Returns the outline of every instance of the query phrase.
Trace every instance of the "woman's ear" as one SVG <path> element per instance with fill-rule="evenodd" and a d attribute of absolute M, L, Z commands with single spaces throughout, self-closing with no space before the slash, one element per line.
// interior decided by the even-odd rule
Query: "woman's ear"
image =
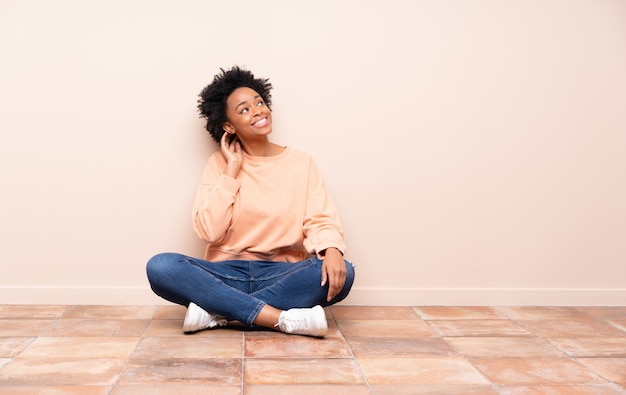
<path fill-rule="evenodd" d="M 225 132 L 229 134 L 235 134 L 235 128 L 229 122 L 225 122 L 222 127 Z"/>

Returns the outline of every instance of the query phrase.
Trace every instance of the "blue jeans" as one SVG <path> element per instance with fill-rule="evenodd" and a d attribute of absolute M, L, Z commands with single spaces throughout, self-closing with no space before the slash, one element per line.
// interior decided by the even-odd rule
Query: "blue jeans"
<path fill-rule="evenodd" d="M 317 305 L 328 306 L 343 300 L 348 294 L 354 281 L 355 272 L 352 263 L 345 261 L 347 273 L 344 288 L 329 302 L 327 301 L 328 285 L 321 287 L 321 275 L 322 261 L 316 257 L 294 263 L 239 260 L 212 262 L 174 253 L 163 253 L 152 257 L 147 264 L 147 276 L 153 291 L 161 297 L 169 301 L 186 306 L 192 301 L 208 312 L 236 320 L 251 326 L 258 313 L 266 304 L 282 310 L 309 307 Z"/>

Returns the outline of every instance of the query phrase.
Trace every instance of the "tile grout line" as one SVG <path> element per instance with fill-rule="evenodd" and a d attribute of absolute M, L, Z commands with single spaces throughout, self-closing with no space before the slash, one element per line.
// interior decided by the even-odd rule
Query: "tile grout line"
<path fill-rule="evenodd" d="M 24 346 L 21 350 L 14 355 L 8 358 L 7 357 L 8 361 L 1 366 L 0 365 L 0 370 L 4 369 L 15 361 L 15 359 L 21 355 L 25 351 L 34 343 L 41 337 L 41 332 L 38 332 L 38 335 L 32 336 L 30 340 Z M 59 316 L 52 319 L 44 319 L 50 322 L 46 324 L 44 331 L 53 325 L 71 310 L 75 305 L 68 305 L 69 307 Z"/>
<path fill-rule="evenodd" d="M 158 305 L 157 308 L 154 312 L 151 317 L 148 321 L 140 336 L 138 341 L 133 349 L 125 359 L 117 377 L 111 385 L 110 390 L 106 393 L 109 395 L 113 392 L 126 368 L 129 364 L 132 356 L 144 339 L 144 337 L 150 326 L 154 322 L 155 317 L 159 310 Z"/>
<path fill-rule="evenodd" d="M 425 319 L 417 310 L 419 306 L 414 306 L 413 309 L 421 320 L 426 323 L 437 336 L 448 345 L 455 354 L 469 363 L 490 385 L 498 394 L 504 394 L 500 384 L 497 384 L 491 381 L 470 359 L 446 339 L 449 337 L 456 337 L 454 336 L 446 336 L 440 329 L 430 324 L 440 320 L 434 319 Z M 496 313 L 502 317 L 502 320 L 510 321 L 519 325 L 516 321 L 494 308 L 492 308 Z M 541 338 L 533 332 L 520 325 L 523 329 L 529 331 L 534 337 Z M 478 320 L 482 321 L 485 319 L 480 319 Z"/>
<path fill-rule="evenodd" d="M 471 365 L 490 385 L 497 393 L 501 394 L 503 393 L 499 385 L 491 381 L 471 360 L 465 355 L 458 350 L 454 345 L 449 342 L 441 331 L 437 328 L 433 327 L 430 323 L 432 321 L 437 321 L 435 320 L 426 320 L 420 317 L 420 319 L 427 323 L 427 324 L 440 339 L 445 342 L 455 354 L 457 356 L 463 359 Z"/>
<path fill-rule="evenodd" d="M 571 354 L 571 353 L 555 344 L 550 339 L 552 338 L 545 338 L 545 342 L 546 341 L 562 352 L 577 363 L 582 367 L 602 379 L 606 380 L 607 382 L 617 386 L 622 389 L 626 389 L 625 387 L 623 387 L 617 382 L 604 375 L 599 373 L 595 370 L 582 363 L 580 360 L 587 357 L 582 357 Z M 583 311 L 579 308 L 575 308 L 575 310 L 584 314 L 598 321 L 620 330 L 622 330 L 614 326 L 610 321 L 605 318 L 598 317 L 594 316 L 588 312 Z M 592 358 L 597 358 L 595 357 L 589 357 Z"/>
<path fill-rule="evenodd" d="M 603 384 L 613 384 L 622 388 L 618 383 L 609 379 L 589 368 L 579 361 L 579 358 L 575 356 L 557 344 L 552 340 L 558 337 L 545 337 L 539 334 L 534 330 L 523 323 L 522 321 L 543 321 L 543 318 L 535 319 L 526 319 L 528 320 L 514 318 L 505 312 L 498 309 L 498 306 L 491 307 L 498 313 L 521 328 L 529 332 L 532 337 L 539 339 L 553 347 L 564 356 L 559 358 L 562 358 L 574 362 L 584 370 L 592 374 L 605 381 Z M 571 307 L 575 310 L 583 314 L 596 321 L 603 322 L 610 325 L 606 320 L 594 316 L 587 312 L 581 311 L 579 308 Z M 560 337 L 564 339 L 569 337 Z"/>
<path fill-rule="evenodd" d="M 347 347 L 350 352 L 351 357 L 355 364 L 369 391 L 371 395 L 375 394 L 371 386 L 356 357 L 342 330 L 333 314 L 333 320 L 336 326 L 341 334 L 341 338 L 342 338 Z"/>
<path fill-rule="evenodd" d="M 569 359 L 573 360 L 583 368 L 595 375 L 599 378 L 604 380 L 607 382 L 604 384 L 610 384 L 615 385 L 622 389 L 626 389 L 625 387 L 623 387 L 617 382 L 609 378 L 602 374 L 598 373 L 594 370 L 593 370 L 582 363 L 579 359 L 583 359 L 586 357 L 576 357 L 572 356 L 574 357 L 569 357 Z M 590 358 L 597 358 L 595 357 L 587 357 Z"/>
<path fill-rule="evenodd" d="M 428 316 L 426 320 L 413 308 L 418 320 L 426 323 L 435 336 L 442 340 L 447 345 L 450 357 L 465 361 L 479 373 L 478 377 L 487 375 L 494 378 L 495 383 L 488 379 L 484 384 L 484 391 L 492 391 L 496 394 L 505 394 L 512 390 L 534 386 L 545 387 L 549 390 L 567 390 L 570 385 L 575 391 L 578 386 L 581 391 L 599 391 L 603 393 L 621 393 L 625 394 L 626 384 L 621 378 L 623 371 L 622 366 L 626 366 L 619 362 L 612 361 L 605 366 L 594 362 L 587 366 L 588 361 L 597 358 L 620 360 L 626 357 L 621 346 L 624 342 L 620 339 L 613 341 L 611 339 L 599 340 L 608 337 L 603 331 L 597 332 L 590 329 L 595 327 L 593 322 L 598 322 L 611 326 L 608 318 L 598 315 L 594 312 L 582 312 L 588 318 L 592 319 L 588 321 L 581 317 L 581 327 L 574 326 L 572 332 L 577 336 L 566 336 L 564 331 L 557 322 L 563 321 L 563 317 L 548 317 L 549 325 L 540 326 L 538 322 L 546 320 L 538 318 L 527 320 L 523 318 L 527 316 L 507 315 L 492 307 L 504 320 L 514 323 L 525 330 L 529 334 L 517 335 L 507 335 L 494 332 L 485 333 L 481 330 L 475 333 L 457 334 L 450 333 L 446 326 L 438 326 L 438 322 L 449 320 L 457 320 L 453 318 L 435 317 Z M 43 372 L 31 371 L 30 364 L 24 364 L 22 356 L 28 352 L 27 359 L 34 361 L 37 355 L 45 355 L 41 352 L 54 349 L 47 349 L 46 345 L 56 347 L 60 344 L 66 344 L 66 341 L 36 344 L 36 353 L 31 355 L 30 351 L 35 351 L 34 343 L 44 338 L 44 332 L 54 340 L 77 337 L 86 339 L 92 337 L 86 334 L 73 336 L 60 331 L 61 327 L 71 330 L 74 325 L 71 321 L 78 319 L 77 315 L 88 313 L 98 320 L 105 322 L 108 319 L 106 315 L 94 314 L 89 310 L 84 311 L 77 305 L 66 305 L 63 311 L 45 318 L 43 314 L 49 314 L 49 311 L 35 310 L 31 313 L 25 314 L 25 310 L 17 308 L 15 314 L 23 316 L 27 319 L 42 320 L 43 325 L 36 324 L 32 328 L 33 336 L 29 336 L 28 343 L 10 339 L 11 337 L 21 337 L 24 333 L 21 324 L 17 323 L 12 324 L 4 336 L 0 337 L 0 341 L 4 337 L 11 341 L 7 342 L 3 351 L 7 350 L 14 356 L 6 359 L 6 363 L 0 365 L 0 372 L 8 367 L 18 357 L 20 369 L 12 368 L 11 375 L 23 375 L 25 378 L 10 383 L 6 381 L 8 376 L 4 376 L 5 381 L 0 382 L 0 389 L 5 385 L 17 387 L 33 384 L 40 388 L 61 386 L 54 384 L 53 374 L 68 373 L 56 368 L 47 369 L 48 365 L 53 366 L 55 361 L 49 361 L 45 364 L 37 365 L 47 368 Z M 158 309 L 149 317 L 141 313 L 141 321 L 148 323 L 142 330 L 140 326 L 133 325 L 133 329 L 135 344 L 127 340 L 123 341 L 125 345 L 108 358 L 117 359 L 118 365 L 117 375 L 114 370 L 110 370 L 105 376 L 109 378 L 108 383 L 102 381 L 99 394 L 110 395 L 122 390 L 128 391 L 127 385 L 136 383 L 126 382 L 131 377 L 125 375 L 133 373 L 135 364 L 129 364 L 134 360 L 143 359 L 143 356 L 134 357 L 135 352 L 144 353 L 143 347 L 139 347 L 145 341 L 151 342 L 152 338 L 170 337 L 174 340 L 179 334 L 178 328 L 168 325 L 167 332 L 160 332 L 152 333 L 149 329 L 152 324 L 159 320 Z M 563 359 L 553 366 L 561 366 L 566 360 L 574 362 L 581 370 L 581 380 L 577 373 L 572 373 L 572 380 L 564 382 L 557 372 L 551 378 L 560 380 L 546 382 L 541 378 L 528 376 L 530 380 L 538 379 L 537 383 L 525 380 L 521 382 L 516 378 L 511 378 L 512 382 L 501 376 L 499 370 L 491 370 L 491 365 L 483 365 L 483 358 L 492 358 L 491 364 L 496 368 L 500 364 L 499 359 L 513 359 L 511 366 L 515 366 L 517 360 L 522 361 L 529 359 Z M 356 379 L 356 375 L 360 375 L 362 381 L 358 382 L 359 390 L 364 392 L 367 387 L 369 395 L 374 395 L 379 389 L 379 384 L 381 390 L 390 390 L 385 386 L 392 383 L 382 383 L 372 377 L 376 384 L 370 384 L 360 364 L 360 359 L 369 363 L 369 358 L 384 358 L 384 356 L 369 355 L 367 349 L 362 349 L 359 340 L 355 345 L 362 356 L 357 358 L 351 346 L 354 341 L 348 341 L 348 337 L 355 340 L 355 336 L 346 336 L 342 329 L 345 329 L 351 334 L 352 326 L 346 325 L 342 328 L 330 310 L 329 323 L 334 323 L 337 328 L 337 342 L 343 342 L 343 347 L 347 347 L 343 357 L 331 354 L 319 357 L 325 361 L 336 358 L 345 358 L 345 362 L 351 360 L 353 372 L 352 378 Z M 465 347 L 474 343 L 457 342 L 456 337 L 478 338 L 483 337 L 514 338 L 518 336 L 537 339 L 541 341 L 541 348 L 532 348 L 532 355 L 520 354 L 514 349 L 493 350 L 491 357 L 485 355 L 478 349 Z M 231 382 L 230 390 L 236 393 L 235 388 L 239 387 L 241 395 L 245 394 L 249 387 L 252 391 L 265 390 L 265 387 L 255 388 L 256 382 L 251 376 L 251 386 L 247 386 L 245 370 L 247 365 L 247 355 L 246 346 L 248 338 L 252 341 L 258 339 L 250 336 L 250 332 L 242 331 L 240 335 L 236 335 L 233 342 L 229 340 L 229 348 L 240 342 L 240 386 Z M 76 354 L 67 351 L 62 358 L 74 359 L 78 362 L 83 359 L 87 360 L 91 357 L 77 347 Z M 192 386 L 206 384 L 204 375 L 190 376 L 193 381 L 182 384 L 181 390 L 185 385 Z M 78 382 L 70 381 L 74 384 L 66 384 L 78 388 L 82 386 L 90 386 L 88 379 L 77 375 Z M 478 384 L 473 380 L 459 385 L 454 391 L 467 389 Z M 108 337 L 103 344 L 113 343 L 117 336 L 113 335 L 102 335 L 101 337 Z M 613 338 L 624 338 L 626 330 L 617 327 L 618 331 Z M 412 384 L 429 386 L 428 381 L 410 379 Z M 146 354 L 145 358 L 152 358 L 152 355 L 159 355 L 160 351 L 156 348 L 151 348 L 150 355 Z M 156 386 L 160 383 L 151 379 L 140 385 Z M 125 314 L 122 318 L 134 319 L 139 318 L 134 314 Z M 526 374 L 533 373 L 522 366 L 521 373 Z M 120 336 L 129 336 L 125 331 L 115 331 Z M 6 315 L 6 319 L 17 321 L 20 319 Z M 100 325 L 91 322 L 89 328 L 96 328 Z M 49 374 L 52 381 L 41 381 Z M 576 337 L 586 340 L 578 345 Z M 254 362 L 254 350 L 251 349 L 251 361 Z M 173 390 L 176 394 L 176 386 L 171 386 L 166 390 Z M 589 373 L 600 380 L 589 379 Z M 535 346 L 539 345 L 539 341 L 535 342 L 527 341 Z M 230 365 L 230 371 L 238 365 L 235 360 L 235 365 Z M 297 383 L 286 381 L 285 385 L 292 385 Z M 333 392 L 327 386 L 323 391 Z M 86 316 L 81 319 L 89 320 L 93 318 Z M 621 323 L 624 318 L 614 318 Z M 593 339 L 597 339 L 602 344 L 596 344 Z M 441 385 L 448 384 L 455 388 L 451 383 L 444 383 L 442 380 Z M 476 367 L 485 368 L 484 373 Z M 117 314 L 110 319 L 120 318 Z M 471 325 L 465 330 L 469 330 L 475 326 Z M 478 320 L 483 321 L 489 318 L 479 318 Z M 572 365 L 574 372 L 579 370 Z M 83 374 L 82 368 L 77 374 Z M 171 337 L 174 330 L 176 337 Z M 369 371 L 369 365 L 366 362 L 366 367 Z M 196 358 L 190 354 L 188 358 Z M 321 385 L 330 383 L 315 383 Z M 390 315 L 390 319 L 397 318 Z M 100 344 L 94 340 L 93 344 Z M 479 342 L 476 344 L 489 344 Z M 41 314 L 38 318 L 34 315 Z M 34 328 L 39 328 L 37 333 Z M 146 336 L 149 331 L 151 336 Z M 507 329 L 510 325 L 504 325 Z M 554 332 L 548 330 L 554 328 Z M 552 349 L 546 349 L 547 345 Z M 378 372 L 374 370 L 374 376 Z M 342 384 L 348 384 L 347 380 Z M 414 351 L 408 350 L 411 354 Z M 585 327 L 589 323 L 589 328 Z M 556 338 L 552 336 L 558 334 Z M 125 376 L 125 380 L 120 379 Z M 398 380 L 398 385 L 402 384 Z M 373 390 L 374 385 L 377 389 Z M 571 338 L 571 342 L 567 340 Z"/>

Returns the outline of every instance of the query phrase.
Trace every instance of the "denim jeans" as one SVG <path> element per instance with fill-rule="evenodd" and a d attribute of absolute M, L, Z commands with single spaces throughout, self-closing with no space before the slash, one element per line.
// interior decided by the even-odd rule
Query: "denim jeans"
<path fill-rule="evenodd" d="M 163 253 L 152 257 L 147 264 L 147 276 L 153 291 L 161 297 L 169 301 L 186 306 L 192 301 L 208 312 L 236 320 L 251 326 L 258 313 L 266 304 L 282 310 L 309 307 L 317 305 L 328 306 L 343 300 L 348 294 L 354 281 L 355 270 L 353 264 L 345 260 L 347 276 L 343 289 L 329 302 L 327 301 L 328 283 L 321 287 L 321 275 L 322 261 L 316 257 L 294 263 L 239 260 L 212 262 L 174 253 Z"/>

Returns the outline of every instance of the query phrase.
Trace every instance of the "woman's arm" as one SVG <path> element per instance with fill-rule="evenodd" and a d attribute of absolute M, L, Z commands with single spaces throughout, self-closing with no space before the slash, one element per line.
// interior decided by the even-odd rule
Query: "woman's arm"
<path fill-rule="evenodd" d="M 205 168 L 196 196 L 192 215 L 193 219 L 193 228 L 199 237 L 207 242 L 212 243 L 222 240 L 232 221 L 234 203 L 241 183 L 235 178 L 239 172 L 243 160 L 240 143 L 236 139 L 229 144 L 228 139 L 230 135 L 225 133 L 221 141 L 221 158 L 217 155 L 213 155 Z"/>
<path fill-rule="evenodd" d="M 317 253 L 323 260 L 321 286 L 329 285 L 327 300 L 331 301 L 343 288 L 346 278 L 346 268 L 343 256 L 346 248 L 344 242 L 342 228 L 340 224 L 336 208 L 325 186 L 318 168 L 313 161 L 310 166 L 306 213 L 304 222 L 305 246 L 307 250 Z"/>
<path fill-rule="evenodd" d="M 311 160 L 309 169 L 305 216 L 303 224 L 303 231 L 305 236 L 304 245 L 307 251 L 317 253 L 321 259 L 321 251 L 334 247 L 344 255 L 346 247 L 344 243 L 343 234 L 343 230 L 341 226 L 336 208 L 332 199 L 326 188 L 318 168 L 315 163 Z"/>

